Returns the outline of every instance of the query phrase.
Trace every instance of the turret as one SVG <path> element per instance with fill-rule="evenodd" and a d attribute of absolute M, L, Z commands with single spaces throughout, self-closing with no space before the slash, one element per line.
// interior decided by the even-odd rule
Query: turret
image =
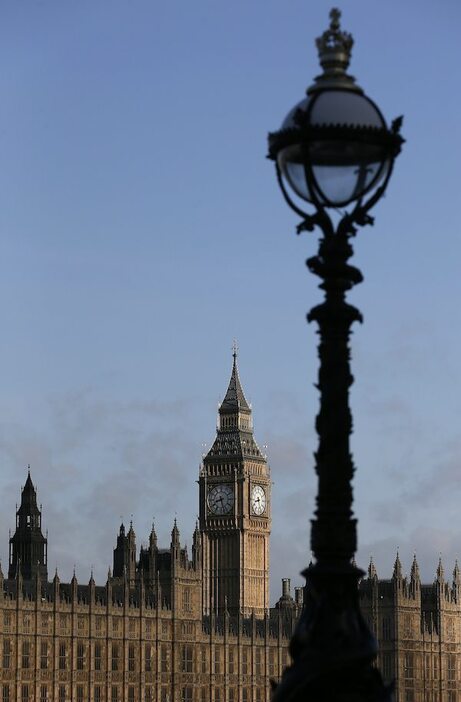
<path fill-rule="evenodd" d="M 416 583 L 420 584 L 420 575 L 419 566 L 417 561 L 416 554 L 414 554 L 414 556 L 411 568 L 410 575 L 410 581 Z"/>
<path fill-rule="evenodd" d="M 402 571 L 402 567 L 399 555 L 399 552 L 397 551 L 396 557 L 394 565 L 393 574 L 392 579 L 395 581 L 401 581 L 403 578 Z"/>
<path fill-rule="evenodd" d="M 180 533 L 177 525 L 177 521 L 175 517 L 173 528 L 171 534 L 171 541 L 170 546 L 172 555 L 172 559 L 179 559 L 180 553 Z"/>
<path fill-rule="evenodd" d="M 461 576 L 458 562 L 456 559 L 453 574 L 453 581 L 452 586 L 453 594 L 455 601 L 459 603 L 460 599 L 461 587 Z"/>
<path fill-rule="evenodd" d="M 192 549 L 192 559 L 194 567 L 197 567 L 201 563 L 202 559 L 202 546 L 201 537 L 199 529 L 198 521 L 197 520 L 193 536 Z"/>
<path fill-rule="evenodd" d="M 370 580 L 374 580 L 374 581 L 378 579 L 377 571 L 375 565 L 373 561 L 373 557 L 371 555 L 369 564 L 367 574 L 368 572 L 368 579 Z"/>
<path fill-rule="evenodd" d="M 75 568 L 74 567 L 73 576 L 71 580 L 71 595 L 72 601 L 73 603 L 77 603 L 78 599 L 78 582 L 76 576 Z"/>
<path fill-rule="evenodd" d="M 275 608 L 285 610 L 288 609 L 294 609 L 295 603 L 291 595 L 291 582 L 289 578 L 282 578 L 282 595 L 276 603 Z"/>
<path fill-rule="evenodd" d="M 57 604 L 60 600 L 60 581 L 57 568 L 56 567 L 55 574 L 53 580 L 53 584 L 54 600 Z"/>
<path fill-rule="evenodd" d="M 35 574 L 39 569 L 41 579 L 47 582 L 47 539 L 43 536 L 41 528 L 41 512 L 37 504 L 36 491 L 31 479 L 29 466 L 27 479 L 21 494 L 21 503 L 16 515 L 16 529 L 14 535 L 10 538 L 9 551 L 9 564 L 8 577 L 11 579 L 15 578 L 19 564 L 22 578 L 29 581 L 35 579 Z"/>
<path fill-rule="evenodd" d="M 152 527 L 151 532 L 149 538 L 149 545 L 151 552 L 157 550 L 157 537 L 155 529 L 154 522 L 152 522 Z"/>
<path fill-rule="evenodd" d="M 127 535 L 125 532 L 125 528 L 122 522 L 117 539 L 117 544 L 114 550 L 113 563 L 113 574 L 114 578 L 123 578 L 125 572 L 130 585 L 134 585 L 136 568 L 136 549 L 135 534 L 133 529 L 132 522 L 130 522 L 130 528 Z"/>
<path fill-rule="evenodd" d="M 439 557 L 438 566 L 437 565 L 436 576 L 436 581 L 441 585 L 443 585 L 444 581 L 444 570 L 441 557 Z"/>

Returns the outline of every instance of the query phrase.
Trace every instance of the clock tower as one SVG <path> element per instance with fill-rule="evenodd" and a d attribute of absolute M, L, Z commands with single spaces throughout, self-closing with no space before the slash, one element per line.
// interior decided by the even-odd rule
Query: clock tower
<path fill-rule="evenodd" d="M 262 618 L 269 609 L 269 539 L 271 522 L 270 503 L 271 484 L 269 467 L 253 436 L 252 410 L 244 395 L 238 373 L 236 348 L 234 348 L 232 373 L 226 394 L 219 408 L 217 435 L 210 450 L 203 460 L 199 478 L 200 526 L 203 548 L 203 608 L 205 614 L 220 614 L 226 609 L 231 614 L 255 615 Z"/>

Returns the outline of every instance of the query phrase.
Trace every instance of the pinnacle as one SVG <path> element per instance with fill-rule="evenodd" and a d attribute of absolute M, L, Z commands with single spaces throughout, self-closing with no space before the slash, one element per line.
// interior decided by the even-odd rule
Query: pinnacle
<path fill-rule="evenodd" d="M 397 551 L 396 557 L 394 565 L 393 575 L 393 579 L 401 579 L 402 577 L 402 567 L 399 555 L 399 552 Z"/>
<path fill-rule="evenodd" d="M 237 352 L 234 346 L 233 359 L 233 363 L 230 381 L 226 394 L 220 408 L 220 412 L 233 412 L 241 409 L 250 411 L 250 408 L 244 394 L 241 384 L 238 371 L 237 360 Z"/>
<path fill-rule="evenodd" d="M 442 581 L 444 580 L 444 570 L 441 557 L 440 555 L 436 573 L 437 577 L 437 580 Z"/>

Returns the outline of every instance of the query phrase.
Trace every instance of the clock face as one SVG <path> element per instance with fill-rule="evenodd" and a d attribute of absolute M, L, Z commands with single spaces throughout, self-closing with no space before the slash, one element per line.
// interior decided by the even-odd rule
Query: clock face
<path fill-rule="evenodd" d="M 209 509 L 213 514 L 220 515 L 228 514 L 232 509 L 234 502 L 234 496 L 233 487 L 228 484 L 223 484 L 221 485 L 217 485 L 209 490 L 207 500 Z"/>
<path fill-rule="evenodd" d="M 266 496 L 263 487 L 259 485 L 255 485 L 252 489 L 251 496 L 251 507 L 254 514 L 260 516 L 265 512 L 266 506 Z"/>

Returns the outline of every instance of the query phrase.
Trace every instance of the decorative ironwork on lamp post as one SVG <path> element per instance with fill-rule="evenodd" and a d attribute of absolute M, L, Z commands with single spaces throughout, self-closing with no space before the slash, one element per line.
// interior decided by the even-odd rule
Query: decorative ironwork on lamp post
<path fill-rule="evenodd" d="M 374 224 L 369 212 L 384 193 L 404 139 L 399 134 L 402 118 L 395 119 L 389 129 L 377 106 L 347 73 L 353 41 L 352 36 L 340 29 L 340 11 L 334 8 L 330 14 L 330 26 L 316 42 L 323 71 L 308 89 L 306 97 L 289 112 L 280 130 L 269 135 L 269 157 L 275 161 L 278 181 L 287 203 L 302 219 L 297 232 L 320 229 L 322 234 L 317 255 L 307 260 L 308 269 L 321 279 L 320 287 L 325 294 L 323 303 L 313 308 L 307 318 L 318 323 L 320 366 L 318 380 L 320 408 L 316 421 L 319 444 L 315 455 L 318 489 L 315 517 L 312 522 L 311 545 L 315 560 L 304 572 L 307 582 L 307 603 L 291 642 L 292 665 L 286 669 L 273 694 L 274 702 L 306 700 L 384 700 L 391 698 L 391 688 L 385 686 L 375 664 L 377 645 L 359 610 L 358 582 L 363 572 L 355 566 L 356 524 L 352 510 L 352 480 L 354 469 L 349 443 L 353 420 L 349 406 L 349 389 L 353 381 L 350 366 L 349 338 L 353 322 L 363 321 L 359 310 L 346 302 L 346 292 L 362 281 L 362 273 L 348 262 L 353 253 L 351 241 L 359 226 Z M 304 209 L 306 202 L 311 206 L 311 214 Z M 334 220 L 328 212 L 340 213 Z"/>

